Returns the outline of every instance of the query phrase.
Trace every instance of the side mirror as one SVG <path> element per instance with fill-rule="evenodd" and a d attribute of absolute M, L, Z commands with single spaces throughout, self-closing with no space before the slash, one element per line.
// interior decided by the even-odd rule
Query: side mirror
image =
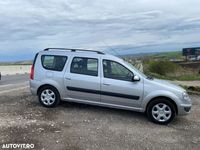
<path fill-rule="evenodd" d="M 136 75 L 134 75 L 132 79 L 133 82 L 138 81 L 140 81 L 140 77 Z"/>

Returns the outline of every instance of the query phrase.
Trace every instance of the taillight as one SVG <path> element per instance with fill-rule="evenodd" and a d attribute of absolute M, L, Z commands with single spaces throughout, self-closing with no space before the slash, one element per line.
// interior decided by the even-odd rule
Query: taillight
<path fill-rule="evenodd" d="M 34 61 L 33 59 L 33 64 L 31 68 L 30 77 L 31 80 L 34 80 L 34 68 L 38 54 L 38 52 L 35 56 Z"/>
<path fill-rule="evenodd" d="M 34 65 L 32 65 L 30 75 L 30 79 L 33 80 L 34 78 Z"/>

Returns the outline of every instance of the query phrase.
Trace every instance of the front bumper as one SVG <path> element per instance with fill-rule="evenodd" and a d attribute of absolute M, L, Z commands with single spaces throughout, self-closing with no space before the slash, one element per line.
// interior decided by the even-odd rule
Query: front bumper
<path fill-rule="evenodd" d="M 178 115 L 185 115 L 189 114 L 191 110 L 192 104 L 181 104 L 178 108 Z"/>

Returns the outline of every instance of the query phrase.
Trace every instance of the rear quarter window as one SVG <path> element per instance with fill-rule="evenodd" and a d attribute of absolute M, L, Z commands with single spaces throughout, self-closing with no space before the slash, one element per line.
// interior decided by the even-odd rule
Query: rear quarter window
<path fill-rule="evenodd" d="M 63 56 L 49 55 L 42 55 L 41 58 L 41 60 L 43 68 L 47 69 L 48 70 L 58 71 L 62 71 L 65 65 L 67 60 L 67 56 Z"/>

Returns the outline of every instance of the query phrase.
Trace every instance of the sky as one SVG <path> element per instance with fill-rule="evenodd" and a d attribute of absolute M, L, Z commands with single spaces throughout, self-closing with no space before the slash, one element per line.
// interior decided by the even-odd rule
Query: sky
<path fill-rule="evenodd" d="M 109 53 L 119 54 L 140 53 L 158 51 L 165 51 L 180 50 L 184 47 L 191 47 L 200 46 L 200 0 L 0 0 L 0 61 L 9 61 L 28 60 L 33 59 L 35 53 L 47 47 L 59 47 L 76 48 L 95 49 L 105 51 Z"/>

